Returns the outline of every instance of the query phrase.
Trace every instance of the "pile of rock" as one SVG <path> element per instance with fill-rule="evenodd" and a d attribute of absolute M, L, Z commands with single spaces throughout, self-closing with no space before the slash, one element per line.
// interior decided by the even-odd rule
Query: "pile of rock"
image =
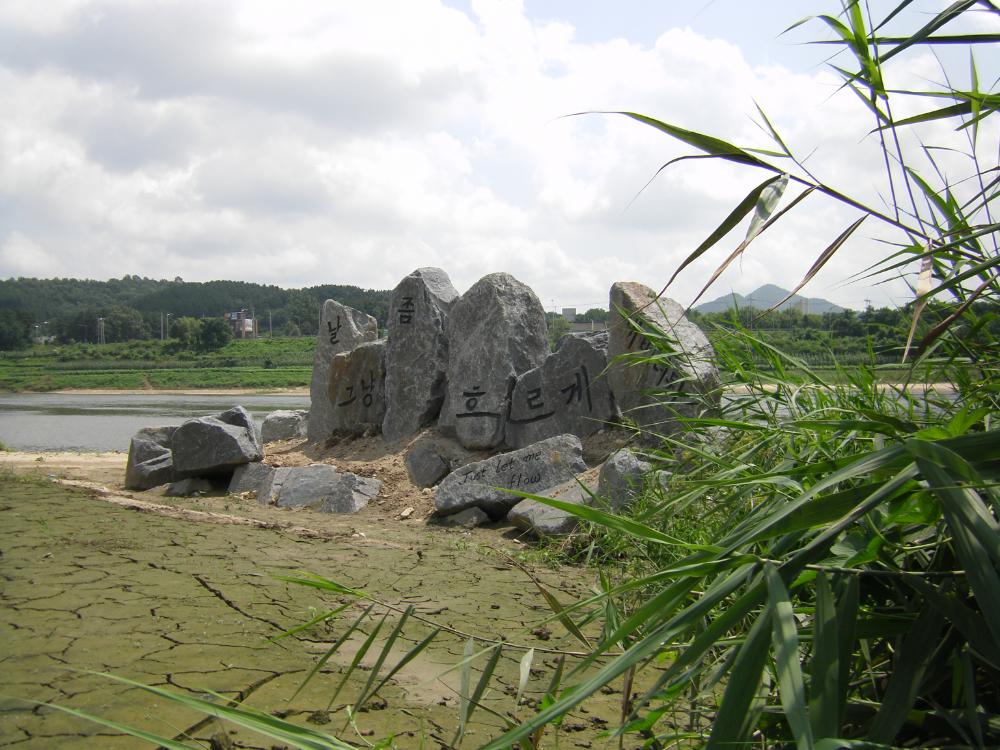
<path fill-rule="evenodd" d="M 391 294 L 387 340 L 374 341 L 375 319 L 333 301 L 325 302 L 312 381 L 308 439 L 321 442 L 332 437 L 382 434 L 386 441 L 402 441 L 431 426 L 434 436 L 411 443 L 405 459 L 413 483 L 426 488 L 439 483 L 436 504 L 439 514 L 462 514 L 460 522 L 501 518 L 516 504 L 517 496 L 485 489 L 493 486 L 539 493 L 557 488 L 584 470 L 579 440 L 618 423 L 624 414 L 648 436 L 668 434 L 677 429 L 678 418 L 695 416 L 717 395 L 719 380 L 710 343 L 674 301 L 659 298 L 647 287 L 630 281 L 613 284 L 610 295 L 610 323 L 607 331 L 567 335 L 549 352 L 545 312 L 533 291 L 507 273 L 488 274 L 460 296 L 443 270 L 422 267 L 405 278 Z M 574 484 L 558 491 L 582 503 L 591 496 Z M 539 457 L 540 472 L 521 464 L 524 455 Z M 485 484 L 467 479 L 475 474 L 490 478 Z"/>
<path fill-rule="evenodd" d="M 125 488 L 143 490 L 167 484 L 167 496 L 186 496 L 223 489 L 231 493 L 254 492 L 259 502 L 288 508 L 307 507 L 325 512 L 350 513 L 358 511 L 379 493 L 381 483 L 377 480 L 337 471 L 333 466 L 325 465 L 277 469 L 263 463 L 262 437 L 248 412 L 241 405 L 220 414 L 187 420 L 179 426 L 143 428 L 132 438 L 126 470 Z M 274 439 L 304 434 L 305 412 L 274 412 L 264 420 L 263 433 Z"/>

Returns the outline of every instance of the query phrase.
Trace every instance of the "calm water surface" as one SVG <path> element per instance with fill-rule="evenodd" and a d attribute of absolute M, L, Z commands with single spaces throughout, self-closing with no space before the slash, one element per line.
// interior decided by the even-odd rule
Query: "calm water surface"
<path fill-rule="evenodd" d="M 280 409 L 309 409 L 309 397 L 292 395 L 218 395 L 118 394 L 112 395 L 0 393 L 0 440 L 13 450 L 128 450 L 130 437 L 143 426 L 176 425 L 189 418 L 222 412 L 236 405 L 242 405 L 252 414 L 258 424 L 267 413 Z"/>

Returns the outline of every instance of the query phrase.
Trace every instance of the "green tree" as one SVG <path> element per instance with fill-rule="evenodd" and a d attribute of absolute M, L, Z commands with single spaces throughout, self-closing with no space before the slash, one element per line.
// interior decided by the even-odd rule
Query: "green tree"
<path fill-rule="evenodd" d="M 609 318 L 609 313 L 607 310 L 598 308 L 592 308 L 577 316 L 577 320 L 580 322 L 606 323 Z"/>
<path fill-rule="evenodd" d="M 31 343 L 32 323 L 26 312 L 8 309 L 0 309 L 0 350 L 12 350 L 24 348 Z"/>
<path fill-rule="evenodd" d="M 104 316 L 105 340 L 109 343 L 148 338 L 149 331 L 141 313 L 133 307 L 115 306 Z"/>
<path fill-rule="evenodd" d="M 231 341 L 233 337 L 232 331 L 228 323 L 221 318 L 207 318 L 202 321 L 198 342 L 201 349 L 207 351 L 213 351 L 221 348 Z"/>
<path fill-rule="evenodd" d="M 196 318 L 186 316 L 175 319 L 171 322 L 169 334 L 172 338 L 177 339 L 184 348 L 192 349 L 196 347 L 199 343 L 202 326 L 202 322 Z"/>

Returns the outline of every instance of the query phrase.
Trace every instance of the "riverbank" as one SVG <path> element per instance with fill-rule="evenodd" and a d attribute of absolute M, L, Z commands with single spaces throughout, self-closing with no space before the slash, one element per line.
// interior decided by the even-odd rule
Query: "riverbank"
<path fill-rule="evenodd" d="M 303 386 L 296 387 L 270 388 L 245 388 L 231 387 L 209 388 L 152 388 L 132 389 L 124 388 L 120 389 L 106 388 L 64 388 L 45 392 L 50 394 L 65 395 L 173 395 L 188 396 L 232 396 L 249 395 L 270 396 L 274 395 L 285 396 L 310 397 L 310 388 Z"/>

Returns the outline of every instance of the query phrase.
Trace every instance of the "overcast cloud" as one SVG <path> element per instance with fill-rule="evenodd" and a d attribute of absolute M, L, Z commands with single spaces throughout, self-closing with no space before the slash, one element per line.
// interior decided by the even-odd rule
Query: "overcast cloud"
<path fill-rule="evenodd" d="M 291 286 L 336 283 L 388 289 L 417 266 L 444 267 L 461 291 L 490 271 L 508 271 L 533 287 L 547 308 L 604 306 L 613 280 L 639 280 L 659 289 L 679 263 L 764 175 L 702 160 L 674 165 L 635 197 L 660 164 L 689 151 L 647 127 L 613 116 L 561 117 L 585 110 L 630 109 L 746 145 L 769 145 L 751 118 L 757 101 L 796 151 L 813 154 L 808 165 L 829 182 L 878 201 L 881 158 L 864 107 L 821 65 L 822 49 L 796 47 L 774 36 L 792 22 L 785 3 L 767 2 L 752 25 L 739 0 L 670 4 L 644 15 L 642 3 L 393 0 L 338 2 L 79 0 L 6 0 L 0 7 L 0 238 L 0 276 L 112 278 L 126 274 L 192 280 L 228 278 Z M 854 214 L 812 197 L 786 221 L 769 231 L 707 297 L 771 282 L 791 288 Z M 906 285 L 842 285 L 845 279 L 885 251 L 862 232 L 806 292 L 852 306 L 903 300 Z M 684 274 L 672 295 L 687 303 L 738 240 L 736 235 Z M 895 72 L 900 85 L 941 79 L 936 60 L 923 54 Z M 996 155 L 996 126 L 982 136 Z M 796 36 L 804 40 L 824 33 L 814 25 Z M 728 5 L 745 21 L 721 20 Z"/>

